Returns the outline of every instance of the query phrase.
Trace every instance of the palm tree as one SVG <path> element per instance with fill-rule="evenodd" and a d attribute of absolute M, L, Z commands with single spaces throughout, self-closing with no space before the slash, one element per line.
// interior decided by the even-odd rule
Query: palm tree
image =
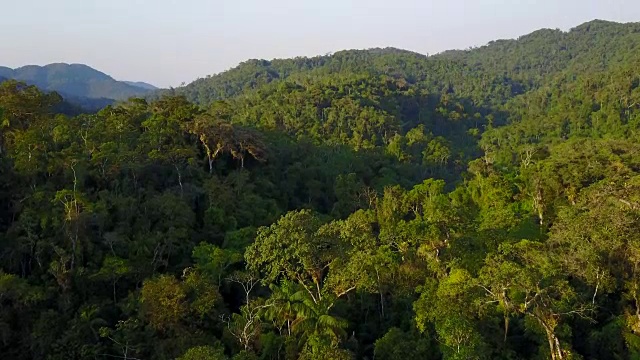
<path fill-rule="evenodd" d="M 311 337 L 324 337 L 329 338 L 334 346 L 338 344 L 340 340 L 346 337 L 346 333 L 345 329 L 348 325 L 347 320 L 331 315 L 329 312 L 335 300 L 327 296 L 316 302 L 306 291 L 299 291 L 292 297 L 296 302 L 292 304 L 292 308 L 296 313 L 296 318 L 292 324 L 293 331 L 302 335 L 301 341 L 305 342 Z"/>
<path fill-rule="evenodd" d="M 285 334 L 290 337 L 292 333 L 292 324 L 296 319 L 296 313 L 295 306 L 296 300 L 295 295 L 300 289 L 295 283 L 284 280 L 279 286 L 272 284 L 269 286 L 272 293 L 270 300 L 274 305 L 266 310 L 266 318 L 272 321 L 274 326 L 279 330 L 280 334 Z"/>

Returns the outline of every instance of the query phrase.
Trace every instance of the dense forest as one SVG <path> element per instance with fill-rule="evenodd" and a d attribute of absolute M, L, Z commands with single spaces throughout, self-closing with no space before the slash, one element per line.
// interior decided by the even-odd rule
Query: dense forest
<path fill-rule="evenodd" d="M 320 57 L 270 61 L 250 60 L 227 72 L 201 79 L 188 85 L 84 113 L 68 107 L 61 96 L 12 79 L 0 83 L 0 357 L 4 359 L 111 359 L 248 360 L 367 359 L 640 359 L 640 25 L 592 21 L 569 31 L 541 30 L 514 40 L 500 40 L 479 48 L 427 56 L 396 49 L 351 50 Z"/>

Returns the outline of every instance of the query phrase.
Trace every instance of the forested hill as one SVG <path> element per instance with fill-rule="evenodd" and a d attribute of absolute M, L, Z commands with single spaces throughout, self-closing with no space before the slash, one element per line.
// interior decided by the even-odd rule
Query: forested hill
<path fill-rule="evenodd" d="M 385 75 L 404 80 L 430 92 L 447 91 L 479 101 L 497 102 L 541 85 L 544 80 L 566 71 L 602 70 L 621 61 L 638 50 L 640 42 L 640 23 L 623 24 L 596 20 L 577 27 L 567 32 L 547 29 L 537 31 L 514 40 L 498 40 L 479 48 L 463 51 L 450 51 L 430 57 L 412 52 L 390 48 L 380 49 L 341 51 L 331 55 L 310 58 L 302 57 L 292 59 L 262 60 L 250 60 L 226 72 L 200 79 L 184 87 L 175 89 L 173 93 L 187 96 L 189 100 L 206 106 L 216 100 L 226 99 L 274 81 L 283 81 L 291 77 L 294 82 L 304 78 L 321 77 L 330 74 L 366 74 L 374 76 Z M 511 92 L 497 91 L 500 85 L 511 87 Z"/>
<path fill-rule="evenodd" d="M 44 66 L 29 65 L 15 69 L 0 66 L 0 76 L 9 79 L 14 79 L 38 86 L 41 90 L 55 91 L 65 97 L 76 99 L 80 98 L 95 99 L 124 100 L 129 98 L 142 96 L 153 90 L 147 86 L 143 86 L 117 81 L 111 77 L 86 65 L 80 64 L 71 64 L 57 63 Z"/>
<path fill-rule="evenodd" d="M 474 66 L 480 70 L 496 73 L 502 73 L 519 80 L 539 84 L 549 76 L 568 71 L 604 70 L 611 66 L 623 61 L 639 49 L 640 23 L 628 23 L 624 24 L 599 20 L 594 20 L 574 28 L 567 32 L 559 30 L 544 29 L 522 36 L 515 40 L 501 40 L 493 41 L 482 47 L 464 51 L 447 51 L 435 57 L 439 58 L 462 61 L 469 66 Z"/>
<path fill-rule="evenodd" d="M 0 83 L 0 359 L 349 360 L 640 359 L 640 33 L 637 25 L 595 21 L 566 32 L 545 29 L 515 40 L 497 41 L 479 49 L 449 52 L 430 57 L 395 49 L 346 51 L 323 57 L 247 62 L 230 71 L 147 99 L 131 99 L 90 114 L 69 117 L 59 94 L 12 80 Z"/>
<path fill-rule="evenodd" d="M 237 95 L 246 90 L 250 90 L 277 80 L 284 80 L 291 76 L 302 74 L 313 76 L 320 76 L 339 73 L 347 74 L 374 73 L 386 73 L 394 71 L 388 67 L 395 63 L 398 67 L 399 74 L 410 78 L 410 73 L 416 70 L 412 66 L 420 66 L 427 57 L 423 55 L 403 50 L 389 48 L 387 49 L 355 50 L 340 51 L 330 55 L 310 58 L 300 57 L 292 59 L 260 60 L 249 60 L 230 70 L 217 75 L 199 79 L 184 87 L 174 89 L 173 93 L 186 96 L 189 100 L 203 105 L 207 105 L 214 101 L 228 98 Z M 401 68 L 410 67 L 406 70 Z"/>

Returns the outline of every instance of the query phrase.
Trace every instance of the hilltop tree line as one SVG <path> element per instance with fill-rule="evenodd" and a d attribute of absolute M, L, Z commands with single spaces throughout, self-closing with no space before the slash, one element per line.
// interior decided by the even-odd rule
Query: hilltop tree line
<path fill-rule="evenodd" d="M 146 99 L 134 99 L 90 113 L 69 112 L 60 96 L 13 80 L 0 85 L 0 355 L 13 359 L 411 359 L 633 359 L 640 357 L 640 60 L 640 27 L 593 21 L 567 33 L 543 30 L 514 41 L 499 41 L 482 48 L 427 57 L 391 49 L 341 53 L 320 58 L 248 62 L 231 71 Z"/>

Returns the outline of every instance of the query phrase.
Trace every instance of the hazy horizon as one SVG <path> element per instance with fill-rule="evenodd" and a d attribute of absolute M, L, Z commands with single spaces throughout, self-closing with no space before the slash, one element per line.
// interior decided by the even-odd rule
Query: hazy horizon
<path fill-rule="evenodd" d="M 4 35 L 0 44 L 0 65 L 14 68 L 26 65 L 43 65 L 60 62 L 86 64 L 119 80 L 147 82 L 160 87 L 174 86 L 223 71 L 251 58 L 268 59 L 320 55 L 347 49 L 362 49 L 380 47 L 394 47 L 426 54 L 433 54 L 448 50 L 481 46 L 493 40 L 515 38 L 542 28 L 558 28 L 566 31 L 585 22 L 597 19 L 620 22 L 640 21 L 640 2 L 629 0 L 566 0 L 560 4 L 553 0 L 524 0 L 507 3 L 497 0 L 457 0 L 446 3 L 420 0 L 372 1 L 353 0 L 297 1 L 277 0 L 267 3 L 256 0 L 234 1 L 178 0 L 159 0 L 154 2 L 139 0 L 115 0 L 90 3 L 82 0 L 63 0 L 53 3 L 43 0 L 25 0 L 5 5 L 6 18 L 0 25 L 0 32 Z"/>

